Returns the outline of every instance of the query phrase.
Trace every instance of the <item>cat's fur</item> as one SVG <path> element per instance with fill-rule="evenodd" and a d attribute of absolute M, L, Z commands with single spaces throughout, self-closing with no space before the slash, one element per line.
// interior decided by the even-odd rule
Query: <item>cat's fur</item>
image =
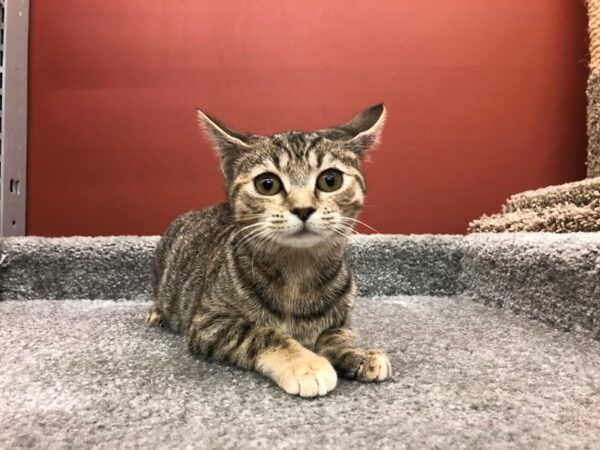
<path fill-rule="evenodd" d="M 311 133 L 291 132 L 268 136 L 260 136 L 234 131 L 199 110 L 199 118 L 221 157 L 229 203 L 185 214 L 170 225 L 157 248 L 153 269 L 155 303 L 148 315 L 147 321 L 184 335 L 191 352 L 258 371 L 271 378 L 288 393 L 309 397 L 326 394 L 336 386 L 338 375 L 367 382 L 384 380 L 391 375 L 391 367 L 383 351 L 356 349 L 349 321 L 356 289 L 345 255 L 348 236 L 363 203 L 365 184 L 360 162 L 367 150 L 377 142 L 385 115 L 384 105 L 375 105 L 341 126 Z M 254 179 L 265 172 L 277 174 L 283 190 L 275 195 L 260 195 Z M 331 167 L 342 173 L 342 186 L 334 192 L 321 191 L 316 186 L 318 176 Z"/>

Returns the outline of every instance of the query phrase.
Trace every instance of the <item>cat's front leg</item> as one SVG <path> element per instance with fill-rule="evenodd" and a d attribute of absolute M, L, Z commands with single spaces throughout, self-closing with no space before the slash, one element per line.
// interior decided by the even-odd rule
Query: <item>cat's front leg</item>
<path fill-rule="evenodd" d="M 337 383 L 337 375 L 335 370 L 327 359 L 310 351 L 290 337 L 285 346 L 278 347 L 272 347 L 264 351 L 257 359 L 256 370 L 270 377 L 283 389 L 288 393 L 305 397 L 322 396 L 333 390 Z"/>
<path fill-rule="evenodd" d="M 354 335 L 351 329 L 345 327 L 326 330 L 319 337 L 315 343 L 315 352 L 323 356 L 329 360 L 343 377 L 351 379 L 356 379 L 363 382 L 382 381 L 392 376 L 392 370 L 388 359 L 384 352 L 380 350 L 364 350 L 355 347 L 354 340 Z"/>
<path fill-rule="evenodd" d="M 258 326 L 244 320 L 220 315 L 204 314 L 193 320 L 187 339 L 190 351 L 201 354 L 214 359 L 233 363 L 243 368 L 255 370 L 272 379 L 287 393 L 304 397 L 322 396 L 334 389 L 337 383 L 337 374 L 328 360 L 307 349 L 282 330 L 271 327 Z"/>

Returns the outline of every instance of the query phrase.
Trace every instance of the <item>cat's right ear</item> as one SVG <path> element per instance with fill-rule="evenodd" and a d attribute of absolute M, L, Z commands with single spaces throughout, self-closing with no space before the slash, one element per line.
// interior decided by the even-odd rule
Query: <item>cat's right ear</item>
<path fill-rule="evenodd" d="M 223 159 L 234 158 L 239 151 L 245 148 L 250 148 L 250 143 L 251 135 L 236 131 L 228 127 L 220 121 L 210 116 L 198 108 L 197 112 L 200 126 L 213 144 L 215 148 Z"/>
<path fill-rule="evenodd" d="M 341 126 L 320 131 L 322 135 L 330 139 L 343 142 L 346 147 L 354 152 L 362 158 L 370 148 L 374 147 L 379 141 L 381 133 L 386 116 L 386 110 L 382 102 L 365 110 Z"/>

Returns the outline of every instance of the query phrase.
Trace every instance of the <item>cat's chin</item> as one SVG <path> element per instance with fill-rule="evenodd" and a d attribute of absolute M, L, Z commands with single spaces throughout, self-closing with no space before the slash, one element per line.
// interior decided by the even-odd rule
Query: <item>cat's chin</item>
<path fill-rule="evenodd" d="M 300 249 L 309 249 L 317 247 L 332 245 L 337 240 L 330 235 L 309 231 L 281 236 L 278 240 L 278 242 L 281 246 Z"/>
<path fill-rule="evenodd" d="M 283 247 L 288 247 L 302 249 L 307 249 L 322 245 L 325 241 L 326 237 L 319 233 L 306 229 L 305 229 L 289 234 L 280 235 L 277 241 Z"/>
<path fill-rule="evenodd" d="M 279 240 L 280 245 L 288 247 L 297 248 L 312 248 L 321 245 L 325 242 L 325 237 L 315 233 L 311 233 L 309 234 L 305 234 L 286 236 L 280 239 Z"/>

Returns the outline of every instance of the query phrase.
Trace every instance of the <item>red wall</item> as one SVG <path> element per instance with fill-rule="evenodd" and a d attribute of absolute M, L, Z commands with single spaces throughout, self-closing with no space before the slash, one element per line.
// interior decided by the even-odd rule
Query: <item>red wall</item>
<path fill-rule="evenodd" d="M 265 134 L 293 128 L 313 129 L 341 122 L 373 103 L 385 101 L 389 114 L 382 143 L 366 167 L 369 193 L 362 219 L 382 233 L 464 233 L 469 220 L 496 211 L 510 193 L 583 178 L 585 154 L 586 20 L 583 0 L 485 0 L 291 1 L 39 0 L 31 4 L 28 197 L 28 234 L 53 236 L 64 235 L 158 234 L 179 213 L 223 201 L 222 182 L 215 156 L 197 128 L 195 110 L 197 104 L 234 127 Z"/>

